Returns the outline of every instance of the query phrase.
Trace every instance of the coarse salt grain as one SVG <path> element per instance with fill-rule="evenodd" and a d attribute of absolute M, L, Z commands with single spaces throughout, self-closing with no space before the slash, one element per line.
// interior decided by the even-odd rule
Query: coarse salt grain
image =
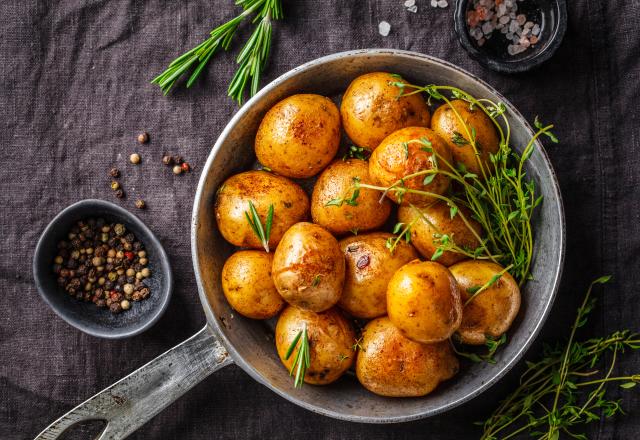
<path fill-rule="evenodd" d="M 438 6 L 438 0 L 431 0 L 430 5 L 432 6 L 430 7 L 437 8 Z"/>
<path fill-rule="evenodd" d="M 414 5 L 409 7 L 408 6 L 407 11 L 414 13 L 416 13 L 418 9 L 416 5 Z"/>
<path fill-rule="evenodd" d="M 415 0 L 407 0 L 404 2 L 404 6 L 407 8 L 411 7 L 415 5 Z"/>
<path fill-rule="evenodd" d="M 378 30 L 380 35 L 385 36 L 385 37 L 389 35 L 391 29 L 391 25 L 387 22 L 385 21 L 381 21 L 378 26 Z"/>
<path fill-rule="evenodd" d="M 446 0 L 440 0 L 437 2 L 437 6 L 441 8 L 445 8 L 448 7 L 448 1 Z"/>

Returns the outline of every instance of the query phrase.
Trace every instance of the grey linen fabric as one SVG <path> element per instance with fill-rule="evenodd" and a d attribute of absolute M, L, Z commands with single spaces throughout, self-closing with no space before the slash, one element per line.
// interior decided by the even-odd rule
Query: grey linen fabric
<path fill-rule="evenodd" d="M 189 229 L 191 206 L 200 168 L 218 134 L 237 108 L 226 96 L 226 87 L 234 71 L 233 54 L 219 54 L 197 86 L 166 98 L 149 82 L 172 58 L 200 41 L 212 27 L 238 13 L 231 0 L 151 1 L 115 0 L 52 1 L 6 0 L 0 3 L 0 109 L 1 183 L 0 204 L 0 439 L 29 439 L 62 413 L 200 329 L 205 324 L 191 267 Z M 272 59 L 263 83 L 299 64 L 334 52 L 367 47 L 387 47 L 412 50 L 437 56 L 468 69 L 496 87 L 531 120 L 537 113 L 546 121 L 554 121 L 561 143 L 547 148 L 561 183 L 567 213 L 568 249 L 562 287 L 553 312 L 538 343 L 564 336 L 588 281 L 601 274 L 614 274 L 614 282 L 604 289 L 588 332 L 603 332 L 625 327 L 639 330 L 640 229 L 639 114 L 640 42 L 637 23 L 640 6 L 637 1 L 570 0 L 570 21 L 565 41 L 554 58 L 537 71 L 511 77 L 481 69 L 458 45 L 453 30 L 452 9 L 431 9 L 428 0 L 417 0 L 418 14 L 406 13 L 401 0 L 301 1 L 285 1 L 286 20 L 275 25 Z M 176 270 L 175 292 L 167 313 L 152 330 L 126 341 L 106 341 L 87 336 L 64 323 L 41 301 L 34 287 L 30 266 L 36 240 L 50 218 L 72 202 L 91 197 L 114 200 L 106 170 L 115 165 L 121 168 L 128 198 L 118 203 L 131 210 L 137 196 L 146 199 L 149 209 L 138 213 L 163 241 Z M 324 418 L 288 403 L 233 366 L 214 374 L 132 436 L 141 439 L 267 438 L 344 439 L 396 438 L 475 439 L 480 431 L 471 422 L 484 418 L 516 382 L 520 367 L 482 397 L 447 414 L 428 420 L 393 426 L 356 425 Z M 611 388 L 612 396 L 620 398 L 629 415 L 589 426 L 590 439 L 637 439 L 640 428 L 638 392 Z M 180 153 L 195 166 L 193 174 L 177 177 L 159 163 L 164 151 Z M 617 372 L 639 372 L 640 360 L 633 354 L 620 363 Z M 381 19 L 391 23 L 391 34 L 383 39 L 376 30 Z M 143 155 L 143 166 L 133 167 L 126 160 L 133 150 Z M 151 142 L 139 147 L 134 138 L 142 129 L 150 132 Z"/>

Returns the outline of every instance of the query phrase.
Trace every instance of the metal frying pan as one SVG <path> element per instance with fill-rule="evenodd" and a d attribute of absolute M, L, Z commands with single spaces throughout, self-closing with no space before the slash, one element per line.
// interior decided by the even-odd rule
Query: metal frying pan
<path fill-rule="evenodd" d="M 259 122 L 268 109 L 284 97 L 300 92 L 317 93 L 329 96 L 340 95 L 355 76 L 372 71 L 387 71 L 401 74 L 409 80 L 419 83 L 454 84 L 475 95 L 502 101 L 507 105 L 511 124 L 513 145 L 524 146 L 534 133 L 518 111 L 492 88 L 471 74 L 441 60 L 411 52 L 383 49 L 369 49 L 334 54 L 305 64 L 283 75 L 265 87 L 239 110 L 218 138 L 203 170 L 194 200 L 191 239 L 193 264 L 207 324 L 201 331 L 78 406 L 52 424 L 39 435 L 37 439 L 54 439 L 71 426 L 83 420 L 105 420 L 107 424 L 99 439 L 122 438 L 131 433 L 211 373 L 234 362 L 256 380 L 297 405 L 327 416 L 355 422 L 376 423 L 404 422 L 436 415 L 468 401 L 486 390 L 500 378 L 521 358 L 540 330 L 551 307 L 559 284 L 565 248 L 565 224 L 558 183 L 544 150 L 540 144 L 528 164 L 527 173 L 535 180 L 544 199 L 535 219 L 536 237 L 532 279 L 524 288 L 522 310 L 509 335 L 510 342 L 498 353 L 496 365 L 473 365 L 426 397 L 398 399 L 383 398 L 366 391 L 354 377 L 344 377 L 330 386 L 305 386 L 301 389 L 294 389 L 291 378 L 278 359 L 270 327 L 263 322 L 246 319 L 233 312 L 221 292 L 220 273 L 225 260 L 233 250 L 218 233 L 212 207 L 217 188 L 228 176 L 251 167 L 254 161 L 253 141 Z"/>

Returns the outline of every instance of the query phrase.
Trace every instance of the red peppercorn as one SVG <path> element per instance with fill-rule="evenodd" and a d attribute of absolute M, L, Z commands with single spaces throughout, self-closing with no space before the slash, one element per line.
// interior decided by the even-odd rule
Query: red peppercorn
<path fill-rule="evenodd" d="M 187 162 L 183 162 L 181 165 L 182 170 L 185 172 L 189 172 L 190 170 L 190 166 Z"/>
<path fill-rule="evenodd" d="M 115 290 L 112 290 L 110 293 L 110 298 L 112 301 L 116 301 L 118 299 L 119 295 Z"/>
<path fill-rule="evenodd" d="M 131 261 L 135 258 L 135 254 L 134 253 L 130 251 L 125 251 L 127 252 L 124 252 L 125 257 L 130 261 Z"/>

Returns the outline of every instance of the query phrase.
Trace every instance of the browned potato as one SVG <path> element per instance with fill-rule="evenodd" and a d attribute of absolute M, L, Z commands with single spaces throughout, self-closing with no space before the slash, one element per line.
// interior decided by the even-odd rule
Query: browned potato
<path fill-rule="evenodd" d="M 281 175 L 294 178 L 303 178 L 310 177 L 320 172 L 334 157 L 340 144 L 340 116 L 337 106 L 328 98 L 313 94 L 297 94 L 284 99 L 269 110 L 260 124 L 255 140 L 255 150 L 258 160 L 264 165 Z"/>
<path fill-rule="evenodd" d="M 249 202 L 253 203 L 264 225 L 266 220 L 270 205 L 274 206 L 274 212 L 269 243 L 269 247 L 274 248 L 278 244 L 286 230 L 292 225 L 307 218 L 309 210 L 309 201 L 308 197 L 302 188 L 288 179 L 263 171 L 247 171 L 228 178 L 219 189 L 214 209 L 219 230 L 225 239 L 235 246 L 254 248 L 262 248 L 261 242 L 252 229 L 246 218 L 245 212 L 249 212 Z"/>
<path fill-rule="evenodd" d="M 406 224 L 411 224 L 411 242 L 424 258 L 431 259 L 439 245 L 440 236 L 447 234 L 457 246 L 470 249 L 472 251 L 478 247 L 480 243 L 472 232 L 466 225 L 459 214 L 451 218 L 449 206 L 444 201 L 439 201 L 422 208 L 407 206 L 400 206 L 398 213 L 398 220 Z M 464 254 L 446 251 L 436 260 L 447 267 L 467 258 Z M 480 224 L 473 220 L 468 212 L 464 211 L 465 217 L 478 235 L 481 236 L 482 230 Z"/>
<path fill-rule="evenodd" d="M 417 342 L 430 343 L 446 340 L 457 330 L 460 325 L 462 316 L 462 306 L 460 294 L 456 281 L 447 268 L 437 262 L 422 262 L 418 260 L 414 260 L 396 271 L 390 281 L 387 290 L 387 310 L 389 318 L 398 329 L 407 337 Z"/>
<path fill-rule="evenodd" d="M 272 275 L 274 283 L 279 293 L 288 303 L 304 309 L 320 312 L 328 309 L 337 303 L 342 293 L 345 273 L 345 260 L 337 241 L 332 235 L 320 226 L 310 223 L 302 222 L 294 225 L 285 233 L 275 252 L 272 268 Z"/>
<path fill-rule="evenodd" d="M 354 361 L 354 353 L 352 349 L 355 339 L 355 334 L 351 324 L 338 309 L 331 309 L 321 313 L 317 313 L 289 306 L 280 315 L 275 332 L 275 338 L 278 355 L 286 368 L 291 371 L 297 350 L 300 346 L 300 341 L 288 360 L 284 358 L 292 342 L 306 324 L 310 351 L 310 366 L 307 370 L 304 379 L 307 384 L 322 385 L 328 384 L 336 380 L 351 367 Z"/>
<path fill-rule="evenodd" d="M 425 101 L 420 94 L 398 98 L 401 89 L 389 83 L 405 80 L 384 72 L 374 72 L 357 77 L 349 86 L 343 96 L 340 110 L 345 131 L 351 140 L 359 146 L 375 149 L 386 136 L 399 129 L 411 126 L 428 126 L 430 121 L 430 113 Z"/>
<path fill-rule="evenodd" d="M 418 257 L 417 253 L 411 245 L 403 241 L 399 242 L 392 254 L 386 247 L 386 240 L 394 235 L 383 232 L 374 232 L 346 238 L 340 241 L 340 246 L 346 258 L 346 272 L 343 292 L 338 305 L 343 309 L 356 318 L 369 319 L 381 316 L 386 314 L 386 292 L 389 281 L 397 269 Z"/>
<path fill-rule="evenodd" d="M 519 310 L 521 302 L 521 294 L 517 283 L 509 273 L 505 272 L 495 284 L 478 294 L 463 308 L 462 321 L 458 331 L 458 335 L 463 343 L 475 345 L 484 345 L 488 336 L 494 339 L 499 337 L 509 329 Z M 492 277 L 500 273 L 504 269 L 499 265 L 488 261 L 468 260 L 456 264 L 450 267 L 451 272 L 457 281 L 460 289 L 463 305 L 471 295 L 470 291 L 483 285 L 490 281 Z"/>
<path fill-rule="evenodd" d="M 235 253 L 225 262 L 222 272 L 222 285 L 224 294 L 232 308 L 244 316 L 255 319 L 267 319 L 276 315 L 281 310 L 285 303 L 278 293 L 271 278 L 271 270 L 273 255 L 264 251 L 252 250 L 243 250 Z"/>
<path fill-rule="evenodd" d="M 363 332 L 363 337 L 357 358 L 356 369 L 357 376 L 362 385 L 370 391 L 383 396 L 396 397 L 414 397 L 427 395 L 435 389 L 439 383 L 452 377 L 458 372 L 459 364 L 448 341 L 425 344 L 415 342 L 405 337 L 392 323 L 388 317 L 382 317 L 368 323 Z"/>
<path fill-rule="evenodd" d="M 311 214 L 314 222 L 322 226 L 334 234 L 342 234 L 355 230 L 365 231 L 377 228 L 384 224 L 391 212 L 391 202 L 385 199 L 380 203 L 381 192 L 369 189 L 361 188 L 355 205 L 344 202 L 338 205 L 332 202 L 338 199 L 348 199 L 353 195 L 355 178 L 364 183 L 371 183 L 369 177 L 369 170 L 367 162 L 359 159 L 337 160 L 324 170 L 316 182 L 311 199 Z"/>
<path fill-rule="evenodd" d="M 482 160 L 482 164 L 488 176 L 493 169 L 489 154 L 495 154 L 499 149 L 499 139 L 497 131 L 491 119 L 478 107 L 471 109 L 468 102 L 461 100 L 454 100 L 450 103 L 464 121 L 464 125 L 460 120 L 452 108 L 446 104 L 439 107 L 434 113 L 431 123 L 431 128 L 446 141 L 452 152 L 455 161 L 464 164 L 467 170 L 482 177 L 479 158 L 470 142 L 472 127 L 476 131 L 476 148 Z M 465 128 L 465 123 L 468 127 L 469 134 Z"/>
<path fill-rule="evenodd" d="M 429 128 L 419 127 L 408 127 L 397 131 L 386 137 L 372 154 L 369 160 L 369 175 L 374 184 L 384 187 L 388 187 L 395 183 L 401 178 L 420 171 L 434 169 L 434 159 L 431 152 L 424 150 L 430 148 L 442 158 L 436 160 L 438 166 L 442 169 L 448 169 L 442 159 L 449 163 L 451 163 L 451 153 L 446 143 Z M 404 180 L 405 187 L 410 189 L 426 191 L 440 195 L 446 192 L 449 187 L 450 179 L 445 175 L 437 174 L 430 183 L 424 184 L 425 174 Z M 396 203 L 424 205 L 434 201 L 434 197 L 427 195 L 405 193 L 400 202 L 397 193 L 389 190 L 388 195 Z M 427 147 L 417 142 L 410 142 L 425 139 L 431 143 L 431 147 Z"/>

